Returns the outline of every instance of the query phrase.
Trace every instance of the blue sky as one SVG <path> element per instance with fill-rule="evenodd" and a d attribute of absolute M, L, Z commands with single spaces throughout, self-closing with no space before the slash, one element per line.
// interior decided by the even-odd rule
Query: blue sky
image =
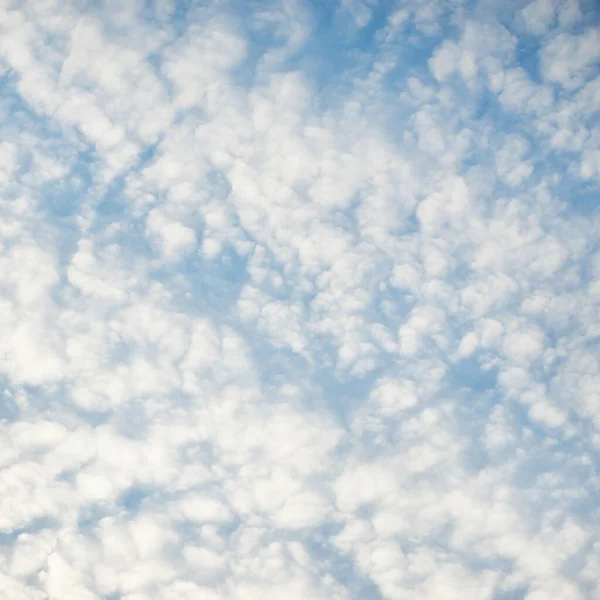
<path fill-rule="evenodd" d="M 600 178 L 600 15 L 595 2 L 584 0 L 482 1 L 451 0 L 394 1 L 43 2 L 10 0 L 0 6 L 0 507 L 0 595 L 15 600 L 251 600 L 257 598 L 364 600 L 461 599 L 581 600 L 600 597 L 599 489 L 600 409 L 600 214 L 597 207 Z"/>

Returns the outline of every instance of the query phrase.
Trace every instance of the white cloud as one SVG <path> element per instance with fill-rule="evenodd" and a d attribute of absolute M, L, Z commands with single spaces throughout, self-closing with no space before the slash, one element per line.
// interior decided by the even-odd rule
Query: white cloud
<path fill-rule="evenodd" d="M 455 71 L 460 58 L 460 50 L 454 42 L 448 41 L 435 51 L 433 56 L 430 60 L 430 67 L 437 80 L 442 80 Z"/>
<path fill-rule="evenodd" d="M 596 28 L 577 1 L 540 1 L 500 7 L 483 1 L 468 9 L 440 0 L 385 6 L 369 2 L 314 3 L 276 0 L 259 6 L 233 1 L 190 6 L 110 3 L 101 7 L 34 2 L 0 8 L 0 128 L 0 374 L 4 388 L 0 410 L 0 588 L 11 598 L 234 598 L 493 598 L 503 596 L 585 598 L 598 590 L 594 460 L 600 437 L 600 365 L 596 357 L 598 327 L 598 216 L 588 201 L 598 180 Z"/>
<path fill-rule="evenodd" d="M 551 0 L 534 0 L 528 4 L 525 8 L 521 10 L 521 15 L 529 31 L 535 35 L 542 35 L 546 33 L 553 23 L 556 17 L 556 3 Z"/>
<path fill-rule="evenodd" d="M 594 29 L 586 31 L 580 35 L 573 35 L 562 33 L 556 36 L 543 47 L 540 54 L 541 66 L 541 71 L 545 80 L 559 84 L 568 90 L 573 90 L 581 86 L 593 72 L 593 67 L 597 62 L 600 55 L 600 33 Z"/>
<path fill-rule="evenodd" d="M 152 209 L 148 216 L 148 231 L 150 236 L 156 238 L 158 246 L 163 256 L 168 260 L 176 259 L 191 251 L 195 246 L 197 242 L 196 234 L 193 229 L 177 221 L 172 221 L 160 214 L 159 209 Z"/>
<path fill-rule="evenodd" d="M 528 150 L 528 146 L 524 139 L 515 136 L 505 142 L 496 157 L 497 170 L 500 177 L 505 180 L 507 184 L 514 186 L 520 185 L 529 178 L 533 171 L 533 168 L 529 162 L 522 160 Z"/>

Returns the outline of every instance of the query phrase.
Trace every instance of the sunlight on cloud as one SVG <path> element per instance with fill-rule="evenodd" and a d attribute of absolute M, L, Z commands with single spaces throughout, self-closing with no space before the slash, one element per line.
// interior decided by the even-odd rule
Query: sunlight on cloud
<path fill-rule="evenodd" d="M 600 596 L 600 522 L 597 472 L 600 448 L 600 220 L 597 205 L 600 176 L 598 7 L 590 0 L 547 0 L 491 2 L 341 0 L 333 3 L 284 0 L 261 2 L 48 2 L 8 0 L 0 5 L 0 546 L 0 595 L 15 600 L 259 599 L 586 599 Z"/>

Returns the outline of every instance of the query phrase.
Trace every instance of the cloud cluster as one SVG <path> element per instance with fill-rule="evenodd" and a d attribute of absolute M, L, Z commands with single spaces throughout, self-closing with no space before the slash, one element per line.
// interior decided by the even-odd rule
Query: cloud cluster
<path fill-rule="evenodd" d="M 263 2 L 30 2 L 5 1 L 0 7 L 0 417 L 0 592 L 11 599 L 319 599 L 506 598 L 582 600 L 600 595 L 600 540 L 597 475 L 600 442 L 600 218 L 595 202 L 600 181 L 598 11 L 591 0 L 480 2 L 343 0 L 329 4 L 287 0 Z"/>

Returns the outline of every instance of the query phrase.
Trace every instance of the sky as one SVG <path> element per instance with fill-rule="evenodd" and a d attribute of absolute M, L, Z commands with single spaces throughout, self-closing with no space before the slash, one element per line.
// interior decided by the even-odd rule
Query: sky
<path fill-rule="evenodd" d="M 592 0 L 0 0 L 0 599 L 13 600 L 584 600 L 600 598 L 600 6 Z"/>

